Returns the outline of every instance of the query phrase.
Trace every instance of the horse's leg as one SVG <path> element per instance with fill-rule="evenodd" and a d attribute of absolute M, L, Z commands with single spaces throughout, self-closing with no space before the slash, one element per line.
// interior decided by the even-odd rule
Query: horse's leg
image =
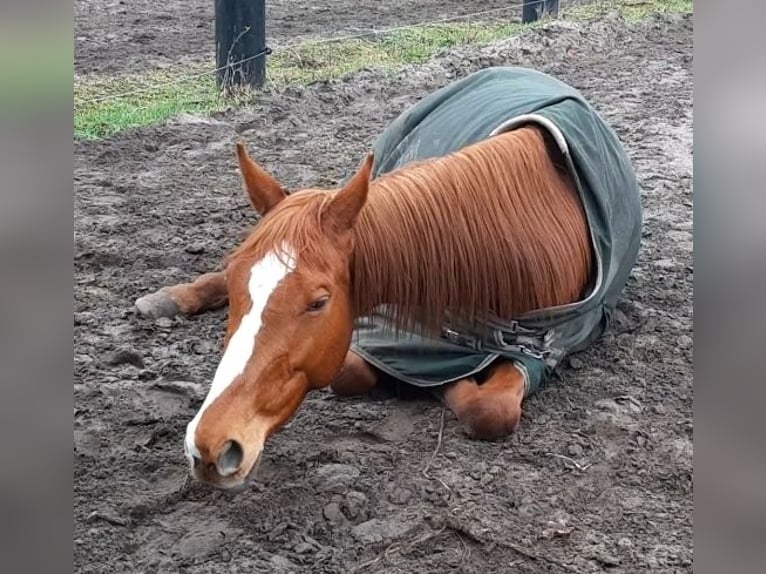
<path fill-rule="evenodd" d="M 330 386 L 335 393 L 342 396 L 349 396 L 366 394 L 372 390 L 378 382 L 379 378 L 377 371 L 363 359 L 352 351 L 348 351 L 343 367 Z"/>
<path fill-rule="evenodd" d="M 172 317 L 180 314 L 187 315 L 192 315 L 224 306 L 228 301 L 228 292 L 223 270 L 204 274 L 196 278 L 193 282 L 164 287 L 153 293 L 141 297 L 134 303 L 140 314 L 151 317 Z"/>
<path fill-rule="evenodd" d="M 445 401 L 472 438 L 484 440 L 494 440 L 504 437 L 517 429 L 520 423 L 522 401 L 524 393 L 524 378 L 522 372 L 511 363 L 503 361 L 497 364 L 484 383 L 480 386 L 472 379 L 465 379 L 452 384 L 445 392 Z"/>

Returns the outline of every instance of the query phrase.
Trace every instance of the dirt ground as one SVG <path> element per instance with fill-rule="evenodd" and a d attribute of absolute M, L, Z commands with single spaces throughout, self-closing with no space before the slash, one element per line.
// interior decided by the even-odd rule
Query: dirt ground
<path fill-rule="evenodd" d="M 158 2 L 151 0 L 75 0 L 75 71 L 79 74 L 94 73 L 120 73 L 160 67 L 177 67 L 182 61 L 214 61 L 214 2 L 210 0 L 195 0 Z M 306 0 L 270 0 L 266 3 L 267 41 L 274 47 L 299 41 L 307 37 L 345 35 L 369 29 L 410 24 L 509 7 L 508 0 L 473 0 L 469 3 L 458 0 L 390 0 L 386 2 L 358 1 L 317 2 Z M 504 10 L 499 15 L 506 19 L 511 15 L 520 21 L 521 7 Z M 487 14 L 483 19 L 492 19 L 499 14 Z M 521 0 L 509 4 L 521 4 Z"/>
<path fill-rule="evenodd" d="M 693 340 L 692 17 L 658 16 L 636 25 L 612 16 L 593 24 L 554 23 L 539 32 L 488 47 L 453 50 L 426 65 L 391 74 L 367 71 L 342 80 L 266 96 L 259 112 L 227 112 L 212 118 L 184 117 L 171 123 L 121 134 L 105 141 L 74 143 L 75 228 L 74 325 L 74 556 L 76 572 L 542 572 L 692 572 Z M 642 252 L 610 332 L 589 350 L 570 358 L 557 379 L 526 402 L 521 430 L 502 443 L 468 441 L 450 413 L 446 414 L 442 444 L 427 473 L 423 472 L 436 447 L 442 407 L 427 398 L 381 395 L 341 400 L 329 391 L 312 394 L 289 426 L 269 442 L 257 481 L 236 496 L 188 483 L 182 444 L 184 429 L 201 402 L 219 359 L 226 310 L 191 318 L 150 320 L 137 316 L 131 305 L 138 296 L 212 269 L 254 221 L 238 177 L 232 143 L 239 134 L 249 139 L 253 155 L 292 188 L 333 185 L 356 167 L 376 135 L 409 105 L 452 79 L 483 67 L 504 64 L 533 66 L 579 87 L 614 125 L 635 164 L 643 192 L 646 223 Z"/>

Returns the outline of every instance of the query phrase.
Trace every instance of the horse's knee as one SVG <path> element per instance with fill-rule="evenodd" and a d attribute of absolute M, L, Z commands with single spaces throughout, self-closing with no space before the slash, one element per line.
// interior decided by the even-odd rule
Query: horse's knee
<path fill-rule="evenodd" d="M 499 398 L 484 396 L 481 393 L 469 403 L 459 419 L 471 437 L 481 440 L 495 440 L 503 438 L 517 429 L 520 423 L 521 413 L 521 407 L 508 401 L 504 402 Z"/>
<path fill-rule="evenodd" d="M 494 379 L 479 387 L 473 380 L 463 380 L 453 385 L 447 392 L 446 397 L 448 404 L 471 438 L 482 440 L 495 440 L 503 438 L 518 428 L 522 414 L 521 404 L 523 393 L 523 386 L 520 390 L 514 376 Z"/>
<path fill-rule="evenodd" d="M 342 369 L 330 385 L 332 389 L 336 394 L 344 396 L 361 395 L 370 392 L 376 385 L 378 381 L 378 376 L 374 369 L 364 359 L 349 350 Z"/>

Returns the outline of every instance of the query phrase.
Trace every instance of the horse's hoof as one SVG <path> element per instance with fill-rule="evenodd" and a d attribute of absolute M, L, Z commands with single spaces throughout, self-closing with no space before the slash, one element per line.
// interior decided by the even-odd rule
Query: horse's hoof
<path fill-rule="evenodd" d="M 180 309 L 178 305 L 172 298 L 168 289 L 164 288 L 156 292 L 143 296 L 136 300 L 135 306 L 139 313 L 147 317 L 153 318 L 166 317 L 174 317 L 180 313 Z"/>

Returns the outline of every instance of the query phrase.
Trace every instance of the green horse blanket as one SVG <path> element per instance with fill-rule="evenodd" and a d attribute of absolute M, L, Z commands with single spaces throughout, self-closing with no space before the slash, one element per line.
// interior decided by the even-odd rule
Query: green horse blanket
<path fill-rule="evenodd" d="M 375 158 L 373 177 L 415 161 L 445 155 L 502 132 L 531 123 L 544 127 L 561 151 L 577 187 L 587 215 L 596 261 L 596 276 L 584 299 L 572 304 L 536 311 L 511 321 L 492 323 L 489 335 L 462 332 L 446 324 L 439 339 L 393 330 L 382 307 L 356 321 L 351 349 L 395 380 L 420 387 L 437 387 L 467 377 L 478 375 L 500 356 L 515 362 L 525 375 L 527 397 L 548 380 L 560 362 L 568 354 L 583 350 L 604 332 L 637 257 L 641 237 L 642 217 L 638 184 L 631 165 L 615 133 L 577 90 L 546 74 L 518 67 L 485 68 L 431 94 L 398 117 L 379 137 L 374 146 Z"/>

